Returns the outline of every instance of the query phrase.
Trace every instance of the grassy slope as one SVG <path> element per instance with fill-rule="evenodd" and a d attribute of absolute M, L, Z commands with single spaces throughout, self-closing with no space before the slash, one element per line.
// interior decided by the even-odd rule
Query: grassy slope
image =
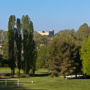
<path fill-rule="evenodd" d="M 77 79 L 67 80 L 63 80 L 63 78 L 57 77 L 59 78 L 54 77 L 56 78 L 52 78 L 49 76 L 44 76 L 46 77 L 40 76 L 42 77 L 34 77 L 24 78 L 20 78 L 20 82 L 22 82 L 24 83 L 21 83 L 21 87 L 25 89 L 20 89 L 21 90 L 27 89 L 34 90 L 44 90 L 42 89 L 47 90 L 90 90 L 90 80 L 88 79 Z M 40 72 L 41 73 L 45 73 L 42 71 L 48 72 L 44 70 L 40 70 L 36 72 L 39 73 Z M 25 83 L 27 82 L 31 82 L 29 81 L 34 81 L 33 85 L 32 83 Z M 10 89 L 0 89 L 1 90 L 10 90 Z M 19 89 L 13 89 L 16 90 L 17 90 Z M 4 73 L 4 68 L 3 71 Z M 1 73 L 1 69 L 0 71 Z M 14 90 L 12 89 L 11 89 L 12 90 Z"/>

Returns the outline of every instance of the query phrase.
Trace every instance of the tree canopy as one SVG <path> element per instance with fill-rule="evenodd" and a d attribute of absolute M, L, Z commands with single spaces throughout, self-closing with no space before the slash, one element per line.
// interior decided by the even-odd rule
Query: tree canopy
<path fill-rule="evenodd" d="M 90 75 L 90 37 L 89 35 L 88 39 L 85 40 L 82 45 L 80 55 L 81 53 L 82 66 L 82 70 L 84 74 Z"/>
<path fill-rule="evenodd" d="M 55 76 L 64 75 L 64 76 L 72 74 L 77 68 L 78 64 L 79 65 L 77 61 L 75 60 L 79 59 L 77 57 L 78 52 L 77 51 L 78 47 L 76 46 L 75 39 L 72 37 L 70 36 L 58 35 L 55 37 L 54 38 L 51 43 L 49 47 L 49 67 L 53 76 Z"/>

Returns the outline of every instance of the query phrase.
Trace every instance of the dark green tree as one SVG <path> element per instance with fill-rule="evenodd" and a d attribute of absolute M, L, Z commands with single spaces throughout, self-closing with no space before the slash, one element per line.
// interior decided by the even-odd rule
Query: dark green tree
<path fill-rule="evenodd" d="M 23 37 L 23 45 L 24 59 L 24 71 L 26 74 L 30 74 L 29 73 L 33 66 L 32 66 L 34 63 L 33 64 L 34 60 L 34 54 L 36 53 L 33 53 L 35 49 L 35 46 L 33 38 L 33 33 L 34 29 L 33 28 L 33 24 L 28 15 L 24 16 L 22 18 L 22 23 Z M 34 70 L 34 69 L 33 68 L 33 70 Z"/>
<path fill-rule="evenodd" d="M 35 74 L 36 67 L 36 63 L 37 53 L 35 41 L 33 39 L 32 46 L 32 51 L 33 49 L 32 54 L 32 69 L 31 67 L 32 71 L 32 74 Z"/>
<path fill-rule="evenodd" d="M 20 74 L 20 70 L 22 65 L 21 58 L 22 43 L 21 32 L 21 24 L 20 19 L 17 19 L 16 27 L 17 25 L 15 33 L 16 46 L 16 56 L 17 66 L 19 70 L 19 74 Z"/>
<path fill-rule="evenodd" d="M 84 23 L 83 25 L 82 24 L 76 33 L 76 42 L 79 49 L 77 50 L 79 54 L 77 56 L 79 55 L 79 58 L 77 59 L 79 63 L 79 65 L 77 69 L 76 72 L 82 73 L 82 70 L 81 69 L 82 69 L 82 60 L 80 59 L 80 50 L 83 42 L 85 39 L 87 39 L 90 33 L 90 27 L 88 27 L 88 24 Z M 78 50 L 79 50 L 79 51 Z"/>
<path fill-rule="evenodd" d="M 69 36 L 62 35 L 59 35 L 55 36 L 51 43 L 49 47 L 49 67 L 51 71 L 51 73 L 53 76 L 57 76 L 62 75 L 65 77 L 67 76 L 65 75 L 69 75 L 75 72 L 77 65 L 78 67 L 78 62 L 75 61 L 77 57 L 77 52 L 76 51 L 77 49 L 76 45 L 75 40 L 73 37 Z"/>
<path fill-rule="evenodd" d="M 3 60 L 2 55 L 0 55 L 0 67 L 2 67 L 2 64 Z"/>
<path fill-rule="evenodd" d="M 14 76 L 15 70 L 15 62 L 14 49 L 14 38 L 15 34 L 14 36 L 15 23 L 15 16 L 13 15 L 11 15 L 9 19 L 8 26 L 8 53 L 9 65 L 11 69 L 11 72 Z"/>
<path fill-rule="evenodd" d="M 88 24 L 84 23 L 85 24 L 81 25 L 77 32 L 77 39 L 78 39 L 81 44 L 85 38 L 88 38 L 88 36 L 90 33 L 90 27 L 89 29 Z"/>

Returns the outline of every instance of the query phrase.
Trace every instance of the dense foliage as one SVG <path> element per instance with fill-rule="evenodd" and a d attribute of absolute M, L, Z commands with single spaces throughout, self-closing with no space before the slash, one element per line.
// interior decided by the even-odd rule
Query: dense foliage
<path fill-rule="evenodd" d="M 57 35 L 52 41 L 49 47 L 49 65 L 52 75 L 54 76 L 65 75 L 63 76 L 69 75 L 73 73 L 74 73 L 74 72 L 77 68 L 79 64 L 77 61 L 78 57 L 77 58 L 78 53 L 78 51 L 77 53 L 78 48 L 75 42 L 75 39 L 73 37 L 69 36 L 67 36 Z"/>
<path fill-rule="evenodd" d="M 34 74 L 36 69 L 45 68 L 47 68 L 50 72 L 52 76 L 59 76 L 61 75 L 66 76 L 71 74 L 75 74 L 75 75 L 84 73 L 85 74 L 90 75 L 89 66 L 89 57 L 90 59 L 89 53 L 90 49 L 89 51 L 90 44 L 89 46 L 90 40 L 90 35 L 89 37 L 90 31 L 90 27 L 85 22 L 84 24 L 80 26 L 80 28 L 76 31 L 73 29 L 69 30 L 69 29 L 62 30 L 59 32 L 55 34 L 56 35 L 51 37 L 47 36 L 43 36 L 38 33 L 39 32 L 34 31 L 33 23 L 30 19 L 28 15 L 23 16 L 22 19 L 16 19 L 14 15 L 11 15 L 9 19 L 8 26 L 8 31 L 6 31 L 0 30 L 0 66 L 9 66 L 11 69 L 13 75 L 15 72 L 15 68 L 17 67 L 20 75 L 20 70 L 23 69 L 25 74 L 33 73 Z"/>
<path fill-rule="evenodd" d="M 12 71 L 12 74 L 16 73 L 15 72 L 15 58 L 14 45 L 14 40 L 15 36 L 14 32 L 15 28 L 15 16 L 11 15 L 13 16 L 10 16 L 8 24 L 8 53 L 9 65 Z"/>
<path fill-rule="evenodd" d="M 35 70 L 35 66 L 34 63 L 35 65 L 35 59 L 34 61 L 35 53 L 35 44 L 33 39 L 33 35 L 34 29 L 33 28 L 33 24 L 28 15 L 24 16 L 22 18 L 22 23 L 23 37 L 23 45 L 24 59 L 24 72 L 27 74 L 29 74 L 30 69 L 34 68 L 33 69 L 34 70 Z M 33 68 L 33 64 L 34 66 Z M 35 71 L 33 71 L 33 72 L 34 72 Z"/>
<path fill-rule="evenodd" d="M 36 67 L 37 69 L 44 68 L 48 68 L 48 47 L 47 46 L 43 46 L 38 50 L 37 55 Z"/>
<path fill-rule="evenodd" d="M 81 50 L 81 54 L 82 66 L 82 70 L 84 74 L 89 75 L 90 75 L 90 37 L 89 35 L 88 39 L 87 39 L 83 42 Z"/>

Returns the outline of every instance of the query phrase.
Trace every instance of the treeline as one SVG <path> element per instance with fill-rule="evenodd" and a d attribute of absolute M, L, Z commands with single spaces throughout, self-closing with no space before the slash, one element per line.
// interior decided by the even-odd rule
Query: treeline
<path fill-rule="evenodd" d="M 52 77 L 53 76 L 58 76 L 63 75 L 65 78 L 67 75 L 71 75 L 73 74 L 77 76 L 77 74 L 90 75 L 90 36 L 90 27 L 86 23 L 80 26 L 80 27 L 76 32 L 74 29 L 70 30 L 63 30 L 55 34 L 56 35 L 52 37 L 46 36 L 42 36 L 35 31 L 34 30 L 33 24 L 28 15 L 24 16 L 22 16 L 22 19 L 17 18 L 13 15 L 9 16 L 8 29 L 7 39 L 3 40 L 3 54 L 4 55 L 0 56 L 0 61 L 1 65 L 4 63 L 5 66 L 5 64 L 10 67 L 13 75 L 15 74 L 15 69 L 17 66 L 19 74 L 21 69 L 23 70 L 25 74 L 34 74 L 36 69 L 44 68 L 48 69 L 48 70 Z"/>
<path fill-rule="evenodd" d="M 35 44 L 33 38 L 33 33 L 34 31 L 33 24 L 28 15 L 22 17 L 22 19 L 21 21 L 18 17 L 16 20 L 15 16 L 11 15 L 13 16 L 10 16 L 8 24 L 8 55 L 9 65 L 11 69 L 13 76 L 15 72 L 15 69 L 16 65 L 19 70 L 19 74 L 20 73 L 20 69 L 23 69 L 25 74 L 29 74 L 29 73 L 32 69 L 32 73 L 36 72 L 35 71 L 35 61 L 36 63 L 35 58 L 36 57 Z M 23 59 L 21 59 L 21 58 L 23 54 Z"/>
<path fill-rule="evenodd" d="M 89 57 L 90 53 L 89 54 L 90 50 L 90 35 L 89 37 L 90 33 L 90 28 L 87 24 L 83 24 L 78 30 L 79 31 L 71 30 L 67 30 L 61 31 L 54 37 L 49 46 L 49 67 L 51 71 L 52 76 L 58 76 L 63 75 L 65 78 L 67 75 L 71 75 L 73 74 L 77 76 L 77 74 L 79 74 L 90 75 L 90 55 Z"/>
<path fill-rule="evenodd" d="M 3 54 L 1 54 L 1 58 L 0 60 L 1 66 L 9 66 L 11 69 L 11 74 L 14 75 L 15 73 L 15 69 L 17 66 L 19 74 L 20 74 L 20 71 L 22 68 L 25 74 L 29 74 L 29 72 L 32 72 L 32 75 L 35 71 L 36 55 L 36 50 L 35 43 L 33 39 L 34 36 L 33 35 L 34 30 L 32 21 L 30 19 L 28 15 L 22 16 L 22 19 L 17 18 L 13 15 L 12 14 L 9 18 L 8 25 L 8 29 L 6 37 L 7 37 L 7 40 L 4 40 L 0 42 L 1 48 L 0 48 L 2 52 L 3 50 Z M 4 32 L 1 32 L 1 36 L 2 34 Z M 4 34 L 3 37 L 5 36 Z M 1 38 L 2 40 L 2 35 Z"/>
<path fill-rule="evenodd" d="M 80 75 L 84 74 L 82 75 L 90 75 L 89 73 L 90 73 L 89 69 L 90 65 L 90 55 L 89 57 L 90 53 L 89 54 L 90 50 L 90 47 L 89 42 L 90 36 L 89 38 L 90 32 L 90 27 L 86 23 L 82 25 L 81 25 L 79 29 L 76 32 L 74 29 L 70 30 L 63 30 L 57 33 L 56 34 L 54 37 L 49 38 L 50 41 L 49 41 L 48 45 L 44 44 L 44 46 L 43 46 L 38 50 L 37 57 L 37 62 L 36 64 L 37 68 L 48 68 L 50 73 L 51 73 L 51 76 L 59 76 L 61 75 L 65 77 L 68 75 L 72 75 L 72 74 L 77 76 L 78 74 Z"/>

